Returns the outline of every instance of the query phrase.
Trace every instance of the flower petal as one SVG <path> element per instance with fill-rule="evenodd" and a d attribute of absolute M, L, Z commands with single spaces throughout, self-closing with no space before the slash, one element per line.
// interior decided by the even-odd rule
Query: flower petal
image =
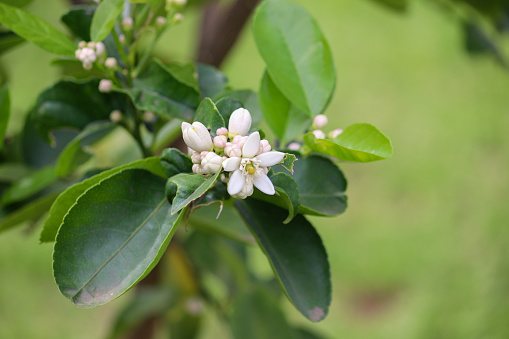
<path fill-rule="evenodd" d="M 229 158 L 223 161 L 223 167 L 225 171 L 230 172 L 237 170 L 240 167 L 241 159 L 240 157 L 231 157 L 233 158 Z"/>
<path fill-rule="evenodd" d="M 276 151 L 271 151 L 259 155 L 255 158 L 260 161 L 261 161 L 260 166 L 265 167 L 272 166 L 277 164 L 282 161 L 285 155 L 285 153 Z"/>
<path fill-rule="evenodd" d="M 227 190 L 229 194 L 233 196 L 234 195 L 239 193 L 242 189 L 245 184 L 245 179 L 240 169 L 236 169 L 231 176 L 228 183 Z"/>
<path fill-rule="evenodd" d="M 273 184 L 266 174 L 262 172 L 258 175 L 259 176 L 254 178 L 254 185 L 262 192 L 269 195 L 273 195 L 275 194 L 275 190 Z"/>
<path fill-rule="evenodd" d="M 260 141 L 260 137 L 259 132 L 255 132 L 248 136 L 242 149 L 242 157 L 245 158 L 252 158 L 258 153 L 259 149 Z"/>
<path fill-rule="evenodd" d="M 192 127 L 192 125 L 191 124 L 186 122 L 182 122 L 181 127 L 182 131 L 188 130 L 187 129 Z"/>

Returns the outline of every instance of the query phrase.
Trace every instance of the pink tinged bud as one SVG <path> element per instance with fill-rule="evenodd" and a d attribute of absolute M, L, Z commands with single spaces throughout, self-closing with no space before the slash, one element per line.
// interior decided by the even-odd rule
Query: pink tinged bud
<path fill-rule="evenodd" d="M 95 49 L 96 45 L 96 43 L 92 41 L 87 43 L 87 47 L 91 49 Z"/>
<path fill-rule="evenodd" d="M 227 140 L 226 136 L 222 135 L 214 137 L 214 146 L 219 149 L 223 149 L 226 147 L 227 141 Z"/>
<path fill-rule="evenodd" d="M 343 132 L 343 130 L 341 129 L 336 129 L 332 131 L 331 134 L 331 138 L 333 139 L 335 138 Z"/>
<path fill-rule="evenodd" d="M 249 131 L 251 124 L 252 120 L 249 111 L 243 108 L 238 108 L 240 109 L 235 110 L 230 117 L 229 124 L 228 128 L 230 137 L 237 135 L 245 136 Z"/>
<path fill-rule="evenodd" d="M 220 156 L 213 152 L 208 152 L 205 157 L 202 157 L 201 165 L 204 173 L 210 174 L 214 174 L 220 171 L 222 166 L 223 159 Z"/>
<path fill-rule="evenodd" d="M 99 84 L 99 91 L 105 93 L 107 93 L 111 91 L 113 85 L 111 80 L 106 79 L 102 79 Z"/>
<path fill-rule="evenodd" d="M 202 159 L 201 158 L 201 154 L 199 152 L 193 151 L 192 150 L 191 159 L 194 165 L 195 164 L 200 164 Z"/>
<path fill-rule="evenodd" d="M 174 17 L 174 21 L 177 23 L 182 21 L 184 18 L 183 14 L 180 13 L 176 13 Z"/>
<path fill-rule="evenodd" d="M 289 150 L 299 150 L 301 146 L 300 144 L 296 142 L 293 142 L 291 143 L 287 146 Z"/>
<path fill-rule="evenodd" d="M 221 135 L 227 136 L 228 134 L 228 130 L 224 127 L 222 127 L 218 129 L 217 128 L 216 135 L 220 136 Z"/>
<path fill-rule="evenodd" d="M 117 60 L 115 59 L 116 58 L 110 57 L 105 60 L 105 67 L 109 69 L 115 69 L 117 66 Z"/>
<path fill-rule="evenodd" d="M 183 138 L 188 147 L 198 152 L 206 151 L 210 151 L 213 146 L 211 137 L 209 132 L 203 124 L 199 122 L 194 122 L 192 125 L 184 122 L 182 125 Z"/>
<path fill-rule="evenodd" d="M 133 29 L 133 25 L 134 23 L 133 18 L 129 17 L 127 17 L 122 20 L 122 29 L 127 32 L 127 31 L 131 31 Z"/>
<path fill-rule="evenodd" d="M 232 144 L 231 146 L 225 148 L 225 153 L 230 157 L 241 157 L 242 153 L 242 149 L 237 145 L 236 144 Z"/>
<path fill-rule="evenodd" d="M 95 52 L 92 48 L 84 47 L 79 54 L 79 60 L 83 62 L 83 64 L 91 64 L 96 61 L 97 57 Z"/>
<path fill-rule="evenodd" d="M 95 50 L 97 55 L 99 56 L 103 55 L 106 51 L 105 45 L 101 42 L 97 42 L 95 46 Z"/>
<path fill-rule="evenodd" d="M 266 153 L 267 152 L 271 151 L 271 147 L 268 141 L 268 140 L 264 140 L 266 139 L 260 141 L 260 148 L 258 154 Z"/>
<path fill-rule="evenodd" d="M 315 130 L 311 132 L 315 135 L 315 137 L 318 139 L 325 139 L 325 135 L 323 131 L 319 130 Z"/>
<path fill-rule="evenodd" d="M 122 35 L 119 35 L 119 40 L 123 46 L 124 44 L 125 46 L 126 39 L 124 34 L 120 34 Z"/>
<path fill-rule="evenodd" d="M 109 117 L 112 122 L 117 123 L 121 121 L 122 119 L 122 115 L 121 111 L 117 110 L 115 110 L 110 113 L 110 117 Z"/>
<path fill-rule="evenodd" d="M 202 169 L 200 165 L 198 164 L 194 164 L 192 167 L 192 169 L 193 173 L 198 174 L 202 174 Z"/>
<path fill-rule="evenodd" d="M 314 121 L 314 126 L 319 129 L 324 127 L 327 125 L 328 121 L 328 119 L 326 115 L 320 114 L 315 117 L 313 123 Z"/>
<path fill-rule="evenodd" d="M 201 158 L 202 156 L 202 159 L 206 157 L 209 152 L 210 151 L 204 151 L 200 152 L 200 154 Z"/>
<path fill-rule="evenodd" d="M 166 18 L 162 16 L 158 16 L 155 21 L 156 25 L 156 27 L 160 29 L 164 27 L 166 25 L 167 21 L 167 19 Z"/>
<path fill-rule="evenodd" d="M 84 41 L 80 41 L 78 45 L 79 48 L 81 49 L 87 46 L 87 43 Z"/>

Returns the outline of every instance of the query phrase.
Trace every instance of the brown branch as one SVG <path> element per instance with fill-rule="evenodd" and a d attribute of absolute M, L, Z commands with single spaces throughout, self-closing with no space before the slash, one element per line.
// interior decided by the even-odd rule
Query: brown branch
<path fill-rule="evenodd" d="M 211 65 L 219 68 L 230 51 L 235 44 L 248 19 L 260 0 L 237 0 L 228 8 L 222 8 L 217 0 L 207 6 L 204 12 L 196 61 Z"/>

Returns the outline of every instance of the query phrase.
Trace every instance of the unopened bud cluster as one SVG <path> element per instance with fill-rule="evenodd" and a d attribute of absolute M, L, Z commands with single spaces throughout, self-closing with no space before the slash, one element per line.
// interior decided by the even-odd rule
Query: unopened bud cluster
<path fill-rule="evenodd" d="M 314 130 L 312 132 L 318 140 L 319 139 L 325 139 L 326 137 L 325 133 L 321 130 L 328 124 L 328 119 L 326 115 L 320 114 L 315 117 L 313 121 L 313 126 Z M 336 129 L 330 132 L 329 132 L 327 136 L 332 139 L 333 139 L 343 132 L 343 130 L 341 129 Z"/>
<path fill-rule="evenodd" d="M 75 53 L 75 57 L 82 62 L 84 70 L 91 70 L 93 66 L 94 62 L 104 59 L 106 52 L 105 45 L 101 42 L 88 42 L 82 41 L 78 44 L 78 48 Z"/>
<path fill-rule="evenodd" d="M 272 196 L 275 192 L 273 184 L 267 176 L 269 166 L 276 165 L 283 160 L 285 153 L 273 151 L 270 144 L 267 140 L 260 140 L 259 132 L 254 132 L 248 135 L 252 120 L 249 111 L 243 108 L 238 108 L 230 117 L 228 129 L 224 127 L 217 129 L 216 136 L 212 137 L 208 129 L 201 122 L 195 122 L 191 124 L 184 122 L 182 126 L 183 139 L 191 151 L 192 169 L 194 174 L 215 174 L 223 169 L 226 173 L 221 176 L 222 180 L 228 183 L 228 192 L 234 197 L 243 199 L 253 194 L 253 185 L 261 191 Z"/>

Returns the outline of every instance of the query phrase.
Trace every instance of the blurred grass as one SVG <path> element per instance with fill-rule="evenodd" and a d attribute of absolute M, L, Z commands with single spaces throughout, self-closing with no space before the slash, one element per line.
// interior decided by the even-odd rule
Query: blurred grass
<path fill-rule="evenodd" d="M 463 53 L 460 27 L 456 21 L 424 0 L 412 2 L 409 12 L 401 15 L 388 11 L 370 1 L 326 0 L 311 2 L 299 0 L 318 20 L 333 50 L 338 72 L 336 94 L 328 111 L 331 129 L 357 122 L 372 122 L 391 138 L 394 146 L 394 158 L 379 163 L 341 165 L 349 181 L 349 210 L 338 218 L 314 220 L 328 250 L 334 284 L 334 295 L 329 317 L 319 324 L 308 323 L 286 303 L 292 321 L 318 330 L 330 338 L 459 338 L 509 338 L 509 207 L 509 135 L 509 75 L 488 58 L 472 58 Z M 51 277 L 51 248 L 47 245 L 36 246 L 36 234 L 25 238 L 18 230 L 0 235 L 0 338 L 98 338 L 105 333 L 105 327 L 122 300 L 91 310 L 77 310 L 60 295 Z M 20 115 L 32 105 L 39 91 L 53 82 L 58 74 L 57 68 L 46 66 L 51 56 L 31 46 L 24 46 L 1 58 L 2 65 L 8 65 L 15 114 Z M 233 87 L 257 89 L 264 66 L 256 51 L 250 32 L 246 31 L 224 67 Z M 188 13 L 183 24 L 167 35 L 158 52 L 183 62 L 193 54 L 196 14 Z M 36 1 L 29 7 L 32 12 L 56 22 L 65 9 L 62 1 Z M 258 253 L 259 264 L 266 268 L 265 259 Z M 12 132 L 21 126 L 14 122 L 9 127 Z"/>

